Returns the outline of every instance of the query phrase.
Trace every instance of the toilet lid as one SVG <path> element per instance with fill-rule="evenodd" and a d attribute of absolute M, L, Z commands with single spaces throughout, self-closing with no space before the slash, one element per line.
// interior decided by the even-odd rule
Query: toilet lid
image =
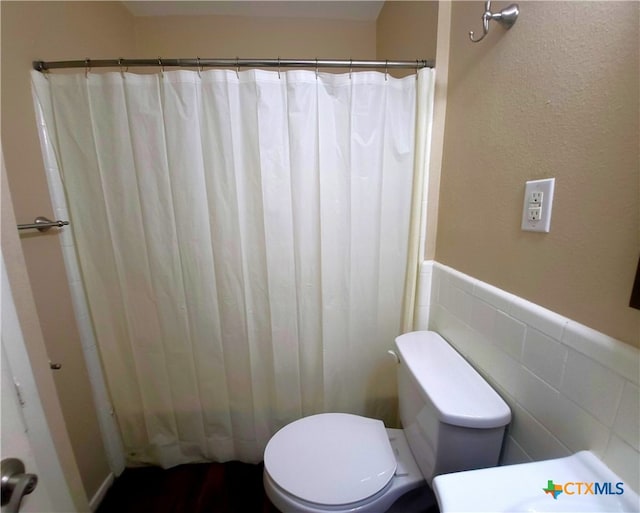
<path fill-rule="evenodd" d="M 290 494 L 307 501 L 325 505 L 341 505 L 363 500 L 377 493 L 392 479 L 396 469 L 396 461 L 383 422 L 377 420 L 349 414 L 329 413 L 303 418 L 284 427 L 273 436 L 266 447 L 264 461 L 266 471 L 279 486 Z"/>

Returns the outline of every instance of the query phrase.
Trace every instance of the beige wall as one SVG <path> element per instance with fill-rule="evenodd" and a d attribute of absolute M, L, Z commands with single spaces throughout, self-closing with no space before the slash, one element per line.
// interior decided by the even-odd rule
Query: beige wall
<path fill-rule="evenodd" d="M 39 214 L 56 219 L 51 207 L 41 155 L 32 103 L 29 76 L 31 61 L 36 59 L 53 60 L 59 59 L 111 57 L 130 53 L 134 45 L 132 16 L 117 2 L 1 2 L 2 70 L 2 141 L 10 190 L 18 223 L 29 223 Z M 21 234 L 22 247 L 48 356 L 53 361 L 62 363 L 62 369 L 53 373 L 71 443 L 87 496 L 92 497 L 109 473 L 78 332 L 76 326 L 58 236 L 52 231 L 45 235 L 37 233 Z"/>
<path fill-rule="evenodd" d="M 453 2 L 449 85 L 437 245 L 427 245 L 439 261 L 629 343 L 640 346 L 640 313 L 627 307 L 640 244 L 638 158 L 638 3 L 520 2 L 523 13 L 515 27 L 506 34 L 494 25 L 488 38 L 477 46 L 468 42 L 467 31 L 479 29 L 483 2 Z M 18 222 L 29 222 L 37 215 L 52 216 L 31 102 L 28 71 L 32 59 L 181 56 L 416 59 L 434 57 L 432 2 L 392 2 L 384 6 L 377 23 L 241 18 L 133 18 L 117 2 L 2 2 L 2 139 L 10 187 Z M 79 397 L 64 413 L 87 493 L 91 496 L 108 471 L 95 418 L 57 237 L 53 234 L 22 237 L 22 245 L 50 358 L 64 362 L 66 372 L 55 374 L 57 387 L 72 387 Z M 524 233 L 519 230 L 524 181 L 547 176 L 556 176 L 556 196 L 551 234 Z"/>
<path fill-rule="evenodd" d="M 468 30 L 480 30 L 483 2 L 453 2 L 447 110 L 436 255 L 438 261 L 635 346 L 640 346 L 640 311 L 628 307 L 640 247 L 639 100 L 639 3 L 633 2 L 520 2 L 521 14 L 515 26 L 507 33 L 493 23 L 488 37 L 478 45 L 468 41 Z M 532 233 L 519 230 L 525 180 L 553 177 L 557 178 L 550 234 Z M 494 11 L 507 2 L 495 2 Z"/>
<path fill-rule="evenodd" d="M 257 18 L 225 16 L 140 17 L 135 20 L 136 56 L 145 58 L 166 57 L 276 58 L 334 58 L 375 59 L 376 21 L 370 22 L 281 18 Z"/>
<path fill-rule="evenodd" d="M 0 228 L 2 253 L 10 283 L 11 291 L 16 308 L 25 345 L 48 426 L 67 485 L 76 510 L 80 512 L 89 511 L 89 504 L 66 426 L 52 374 L 49 366 L 48 357 L 28 275 L 18 233 L 15 227 L 17 223 L 9 190 L 3 156 L 0 153 L 1 177 L 0 190 L 1 224 Z M 38 447 L 39 441 L 30 439 L 36 459 L 41 455 L 42 448 Z M 2 454 L 3 458 L 20 456 L 18 454 Z"/>
<path fill-rule="evenodd" d="M 412 60 L 421 59 L 434 60 L 436 55 L 438 12 L 438 1 L 406 1 L 394 0 L 385 2 L 376 22 L 376 58 L 382 60 Z"/>

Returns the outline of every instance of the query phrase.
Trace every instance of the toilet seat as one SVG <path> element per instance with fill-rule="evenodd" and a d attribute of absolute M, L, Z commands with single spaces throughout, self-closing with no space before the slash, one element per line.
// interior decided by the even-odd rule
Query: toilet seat
<path fill-rule="evenodd" d="M 274 483 L 289 494 L 307 502 L 334 507 L 363 501 L 375 495 L 385 488 L 394 476 L 397 464 L 385 427 L 381 421 L 355 415 L 338 413 L 327 413 L 304 418 L 287 425 L 273 436 L 266 447 L 264 460 L 265 470 Z"/>

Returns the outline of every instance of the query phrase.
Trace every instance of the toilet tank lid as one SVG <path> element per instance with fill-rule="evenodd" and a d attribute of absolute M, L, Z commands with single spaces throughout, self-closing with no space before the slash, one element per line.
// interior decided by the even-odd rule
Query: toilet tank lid
<path fill-rule="evenodd" d="M 407 367 L 424 393 L 437 410 L 441 421 L 456 426 L 475 428 L 492 428 L 504 426 L 510 422 L 511 414 L 509 407 L 497 393 L 463 357 L 437 333 L 429 331 L 417 331 L 404 334 L 396 338 L 396 344 L 401 362 Z"/>

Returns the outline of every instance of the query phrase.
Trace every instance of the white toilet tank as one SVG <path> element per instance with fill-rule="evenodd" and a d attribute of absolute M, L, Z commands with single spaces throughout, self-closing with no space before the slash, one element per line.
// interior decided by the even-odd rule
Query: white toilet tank
<path fill-rule="evenodd" d="M 396 338 L 396 345 L 400 362 L 398 373 L 398 385 L 400 416 L 406 438 L 423 475 L 429 484 L 436 475 L 497 465 L 502 445 L 505 429 L 511 419 L 510 408 L 488 383 L 437 333 L 428 331 L 418 331 L 404 334 Z"/>

